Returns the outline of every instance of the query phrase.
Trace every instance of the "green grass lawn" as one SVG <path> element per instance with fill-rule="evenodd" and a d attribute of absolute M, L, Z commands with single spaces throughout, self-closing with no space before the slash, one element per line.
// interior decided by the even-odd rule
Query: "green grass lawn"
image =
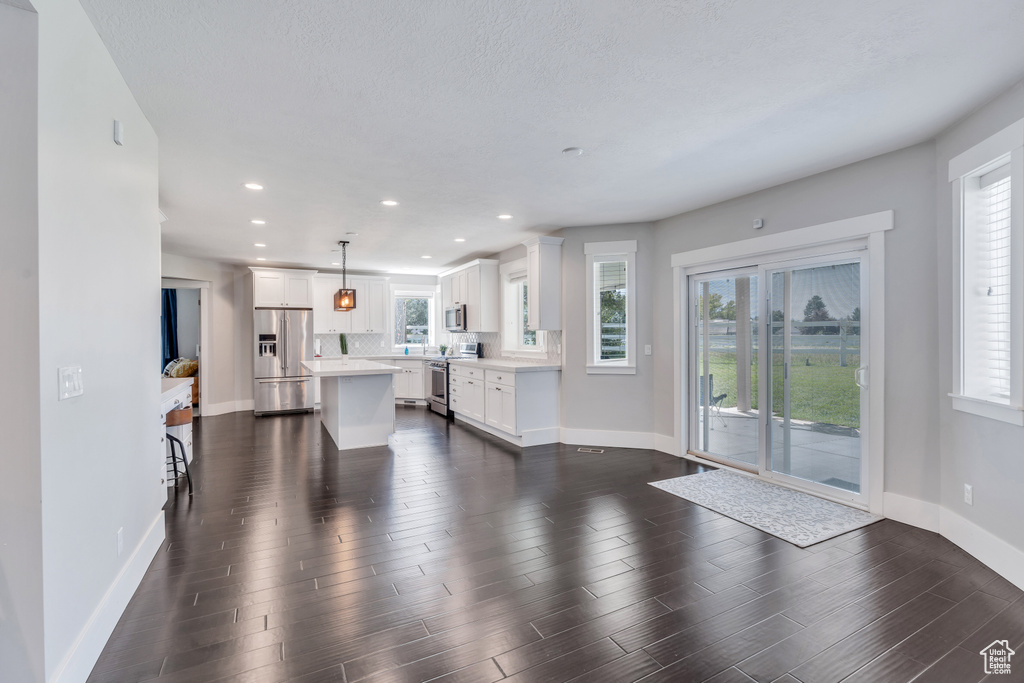
<path fill-rule="evenodd" d="M 859 355 L 847 354 L 847 367 L 840 366 L 838 354 L 813 355 L 805 358 L 794 352 L 791 369 L 791 415 L 793 419 L 856 428 L 860 427 L 859 412 L 860 389 L 853 380 L 860 361 Z M 736 354 L 713 352 L 709 360 L 710 371 L 714 379 L 713 395 L 728 394 L 721 407 L 730 408 L 737 406 L 736 372 Z M 773 403 L 781 413 L 783 388 L 781 365 L 774 374 Z M 752 407 L 757 410 L 758 375 L 757 370 L 758 363 L 755 355 L 752 372 Z"/>

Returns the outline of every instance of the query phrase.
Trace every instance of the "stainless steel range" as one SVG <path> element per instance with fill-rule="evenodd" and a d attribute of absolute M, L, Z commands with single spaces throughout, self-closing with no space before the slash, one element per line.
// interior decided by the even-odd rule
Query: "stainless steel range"
<path fill-rule="evenodd" d="M 459 352 L 457 356 L 432 358 L 424 362 L 429 375 L 429 401 L 431 410 L 446 417 L 453 417 L 448 408 L 448 361 L 452 359 L 475 359 L 483 356 L 482 345 L 478 343 L 467 343 L 459 344 Z"/>

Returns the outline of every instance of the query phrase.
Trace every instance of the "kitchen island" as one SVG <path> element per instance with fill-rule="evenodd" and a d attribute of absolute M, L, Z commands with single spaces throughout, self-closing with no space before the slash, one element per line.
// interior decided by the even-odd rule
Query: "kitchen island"
<path fill-rule="evenodd" d="M 302 365 L 314 376 L 321 379 L 321 420 L 339 450 L 387 445 L 389 435 L 394 432 L 395 416 L 393 385 L 393 375 L 402 372 L 402 368 L 367 360 L 321 360 L 317 361 L 303 361 Z"/>

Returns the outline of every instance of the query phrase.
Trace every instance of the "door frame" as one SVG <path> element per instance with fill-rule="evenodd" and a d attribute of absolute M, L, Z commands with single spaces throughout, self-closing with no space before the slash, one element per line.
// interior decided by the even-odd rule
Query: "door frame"
<path fill-rule="evenodd" d="M 862 424 L 867 426 L 867 481 L 861 484 L 868 497 L 867 509 L 877 515 L 883 512 L 884 474 L 884 391 L 885 369 L 884 328 L 885 306 L 884 233 L 894 227 L 894 212 L 890 210 L 674 254 L 672 254 L 674 311 L 674 443 L 679 456 L 720 467 L 730 467 L 718 462 L 711 462 L 688 452 L 690 430 L 688 366 L 690 347 L 689 276 L 717 271 L 756 267 L 773 263 L 860 250 L 867 250 L 867 280 L 861 283 L 869 308 L 866 318 L 868 333 L 860 342 L 868 345 L 871 362 L 866 373 L 868 388 L 873 387 L 867 413 L 861 416 Z M 786 486 L 850 504 L 843 496 L 823 496 L 821 492 L 808 489 L 795 483 L 785 482 Z"/>
<path fill-rule="evenodd" d="M 199 371 L 199 416 L 207 414 L 207 407 L 209 399 L 209 380 L 212 370 L 212 356 L 208 353 L 210 325 L 209 316 L 209 300 L 210 282 L 177 278 L 161 278 L 162 288 L 175 289 L 199 289 L 200 326 Z"/>

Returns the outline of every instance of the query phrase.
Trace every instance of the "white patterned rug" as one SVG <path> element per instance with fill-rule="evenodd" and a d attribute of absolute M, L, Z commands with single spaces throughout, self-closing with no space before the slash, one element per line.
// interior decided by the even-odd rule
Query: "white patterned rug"
<path fill-rule="evenodd" d="M 708 508 L 801 547 L 807 547 L 841 534 L 880 521 L 882 517 L 724 469 L 720 469 L 651 483 L 655 487 Z"/>

